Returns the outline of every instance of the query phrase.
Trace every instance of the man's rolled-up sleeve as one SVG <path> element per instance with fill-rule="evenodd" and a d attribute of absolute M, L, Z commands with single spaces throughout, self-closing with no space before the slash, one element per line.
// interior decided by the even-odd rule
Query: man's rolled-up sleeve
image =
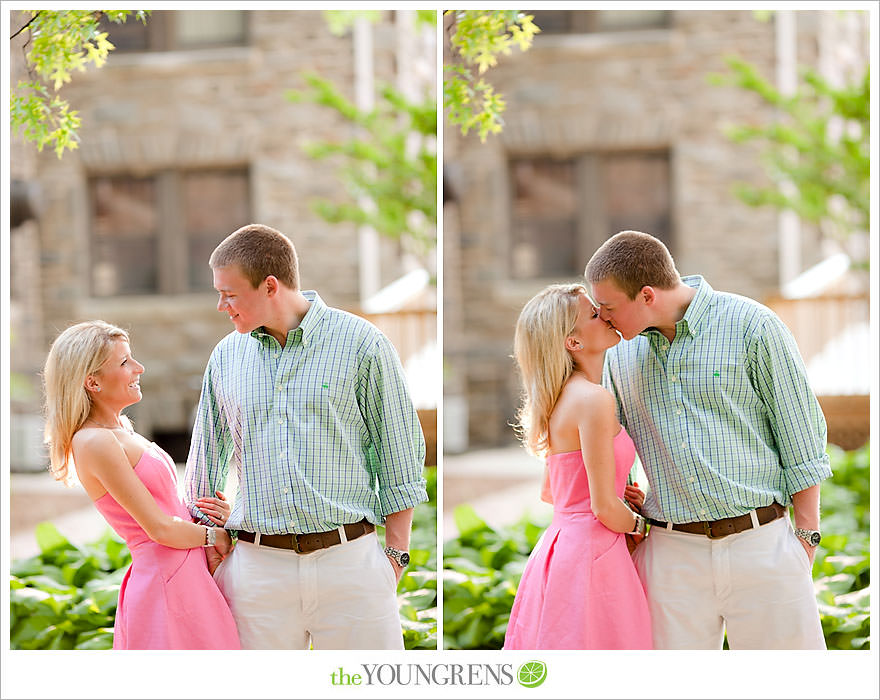
<path fill-rule="evenodd" d="M 367 361 L 365 387 L 361 402 L 361 408 L 371 441 L 369 461 L 377 479 L 380 511 L 383 516 L 410 508 L 428 500 L 426 481 L 422 474 L 425 457 L 425 443 L 418 417 L 409 394 L 402 366 L 395 350 L 387 338 L 380 334 Z"/>
<path fill-rule="evenodd" d="M 818 401 L 809 384 L 807 372 L 792 334 L 779 318 L 773 315 L 765 319 L 753 345 L 753 380 L 757 391 L 763 400 L 767 410 L 785 480 L 785 487 L 789 496 L 819 483 L 832 475 L 829 458 L 826 452 L 827 436 L 826 422 Z"/>

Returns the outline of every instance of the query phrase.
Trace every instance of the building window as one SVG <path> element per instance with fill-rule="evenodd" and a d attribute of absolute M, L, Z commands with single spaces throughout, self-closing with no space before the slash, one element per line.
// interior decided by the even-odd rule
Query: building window
<path fill-rule="evenodd" d="M 525 10 L 526 14 L 534 15 L 534 22 L 541 30 L 541 34 L 559 34 L 615 32 L 669 27 L 672 12 L 666 10 Z"/>
<path fill-rule="evenodd" d="M 101 19 L 101 28 L 109 34 L 109 39 L 120 52 L 166 51 L 242 45 L 247 42 L 247 12 L 238 10 L 191 10 L 161 11 L 153 10 L 144 24 L 130 16 L 125 23 L 118 24 Z"/>
<path fill-rule="evenodd" d="M 548 158 L 529 158 L 512 161 L 511 167 L 513 194 L 513 216 L 511 256 L 511 271 L 514 278 L 550 277 L 569 274 L 576 265 L 577 245 L 577 217 L 575 160 L 555 160 Z"/>
<path fill-rule="evenodd" d="M 671 196 L 668 152 L 664 151 L 588 153 L 566 159 L 543 157 L 514 158 L 510 162 L 512 213 L 509 263 L 510 277 L 514 279 L 561 278 L 582 275 L 586 262 L 598 246 L 614 233 L 629 229 L 647 232 L 663 240 L 672 251 L 674 245 L 671 217 Z"/>
<path fill-rule="evenodd" d="M 147 177 L 117 176 L 98 176 L 90 179 L 91 225 L 91 282 L 93 295 L 99 297 L 146 294 L 172 294 L 212 290 L 212 276 L 207 262 L 211 252 L 222 239 L 237 228 L 250 222 L 249 178 L 246 170 L 212 170 L 208 171 L 164 171 Z"/>

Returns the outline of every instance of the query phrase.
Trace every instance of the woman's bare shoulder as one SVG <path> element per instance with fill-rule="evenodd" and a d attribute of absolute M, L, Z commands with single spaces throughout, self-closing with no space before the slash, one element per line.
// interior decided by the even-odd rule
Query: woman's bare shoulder
<path fill-rule="evenodd" d="M 588 415 L 615 413 L 615 401 L 611 394 L 602 386 L 588 380 L 584 377 L 575 374 L 567 381 L 561 393 L 559 402 L 565 402 L 567 407 L 580 413 L 584 412 Z"/>
<path fill-rule="evenodd" d="M 111 456 L 116 456 L 124 450 L 116 437 L 110 429 L 95 427 L 97 428 L 82 428 L 75 433 L 71 441 L 71 447 L 75 462 L 79 465 L 86 466 L 90 461 Z"/>

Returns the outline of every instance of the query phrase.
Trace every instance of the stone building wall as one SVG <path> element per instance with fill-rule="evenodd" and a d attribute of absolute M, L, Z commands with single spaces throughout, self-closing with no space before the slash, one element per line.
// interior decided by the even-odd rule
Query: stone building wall
<path fill-rule="evenodd" d="M 465 401 L 468 414 L 468 441 L 473 447 L 510 443 L 519 390 L 512 354 L 513 329 L 522 304 L 547 283 L 580 279 L 513 279 L 507 261 L 510 255 L 512 194 L 508 163 L 512 157 L 535 155 L 563 158 L 591 151 L 665 149 L 669 154 L 673 253 L 682 274 L 702 273 L 714 287 L 763 300 L 779 286 L 777 215 L 769 209 L 751 209 L 732 195 L 734 181 L 763 182 L 762 170 L 754 149 L 733 144 L 721 132 L 727 124 L 771 121 L 773 114 L 755 98 L 739 89 L 709 85 L 707 74 L 725 71 L 724 55 L 737 54 L 756 65 L 765 76 L 774 77 L 777 57 L 773 21 L 757 22 L 751 11 L 675 11 L 669 27 L 609 34 L 538 35 L 531 50 L 505 56 L 487 77 L 507 101 L 503 132 L 481 144 L 476 136 L 461 137 L 456 129 L 445 130 L 444 165 L 455 201 L 447 206 L 444 243 L 446 387 L 454 402 Z M 835 19 L 818 12 L 797 12 L 797 61 L 815 67 L 819 55 L 818 26 Z M 804 268 L 820 259 L 818 235 L 805 226 L 801 235 Z M 615 229 L 580 243 L 584 251 L 592 251 Z"/>
<path fill-rule="evenodd" d="M 131 330 L 133 352 L 147 367 L 142 381 L 144 400 L 129 410 L 142 433 L 164 436 L 178 460 L 189 430 L 205 364 L 215 343 L 232 329 L 225 316 L 217 312 L 214 292 L 95 297 L 91 292 L 91 222 L 88 178 L 101 175 L 148 175 L 165 170 L 239 168 L 249 173 L 250 220 L 273 226 L 289 236 L 298 249 L 302 288 L 319 290 L 327 304 L 356 310 L 360 304 L 358 234 L 355 225 L 329 224 L 310 209 L 315 198 L 343 199 L 336 161 L 312 161 L 303 150 L 308 141 L 350 139 L 352 128 L 328 108 L 286 100 L 286 90 L 308 88 L 302 73 L 314 72 L 333 82 L 348 99 L 355 100 L 353 35 L 333 36 L 321 11 L 291 10 L 248 10 L 245 45 L 170 51 L 112 52 L 104 67 L 76 74 L 61 93 L 81 115 L 80 148 L 59 160 L 51 151 L 37 155 L 34 171 L 23 175 L 37 182 L 42 193 L 41 215 L 33 227 L 39 238 L 39 274 L 34 276 L 42 317 L 31 328 L 31 343 L 13 350 L 13 361 L 28 367 L 33 382 L 50 343 L 59 331 L 76 321 L 98 317 Z M 396 12 L 384 10 L 381 20 L 372 26 L 374 81 L 394 83 L 397 70 Z M 386 284 L 404 272 L 398 244 L 380 239 L 381 283 Z M 432 42 L 416 42 L 414 60 L 435 60 Z M 160 251 L 160 266 L 181 266 L 171 253 Z M 217 240 L 235 229 L 231 225 Z"/>

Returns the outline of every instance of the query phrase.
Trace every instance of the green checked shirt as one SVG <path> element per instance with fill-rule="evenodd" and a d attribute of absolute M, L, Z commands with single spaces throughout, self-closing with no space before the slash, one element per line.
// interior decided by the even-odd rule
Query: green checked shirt
<path fill-rule="evenodd" d="M 289 332 L 284 348 L 261 328 L 248 334 L 230 333 L 214 348 L 204 375 L 185 476 L 187 502 L 212 494 L 225 483 L 230 466 L 238 477 L 238 491 L 227 527 L 266 534 L 322 532 L 366 518 L 374 524 L 383 524 L 385 515 L 410 508 L 428 499 L 422 474 L 425 445 L 417 415 L 410 399 L 400 361 L 390 341 L 373 325 L 355 315 L 326 306 L 315 292 L 305 291 L 304 295 L 311 304 L 299 327 Z"/>
<path fill-rule="evenodd" d="M 728 293 L 716 292 L 699 275 L 682 279 L 697 291 L 683 318 L 676 324 L 676 335 L 671 345 L 657 329 L 648 329 L 632 340 L 621 342 L 606 353 L 604 382 L 618 401 L 619 419 L 633 439 L 650 485 L 643 511 L 646 516 L 675 523 L 711 520 L 740 515 L 775 501 L 788 506 L 792 494 L 812 486 L 831 475 L 826 448 L 826 424 L 819 405 L 808 384 L 805 369 L 792 334 L 772 311 L 751 299 Z"/>

